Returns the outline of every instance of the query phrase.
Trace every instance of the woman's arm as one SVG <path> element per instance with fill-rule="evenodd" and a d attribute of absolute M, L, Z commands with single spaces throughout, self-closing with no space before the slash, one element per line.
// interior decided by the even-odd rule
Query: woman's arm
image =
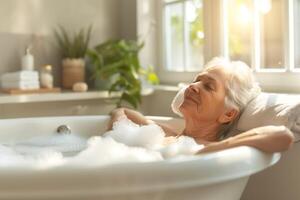
<path fill-rule="evenodd" d="M 112 124 L 116 121 L 126 118 L 130 119 L 132 121 L 137 124 L 142 125 L 146 125 L 155 123 L 154 122 L 154 121 L 147 119 L 145 116 L 138 112 L 127 108 L 118 108 L 114 110 L 109 114 L 111 114 L 111 118 L 108 129 L 109 128 L 110 129 L 112 128 Z"/>
<path fill-rule="evenodd" d="M 208 144 L 202 149 L 197 153 L 201 153 L 221 150 L 239 146 L 250 146 L 269 153 L 285 151 L 291 147 L 294 139 L 292 132 L 284 126 L 265 126 L 263 127 L 255 128 L 243 133 L 233 137 L 231 137 L 222 141 Z"/>
<path fill-rule="evenodd" d="M 162 123 L 157 123 L 152 120 L 146 118 L 145 116 L 138 112 L 134 110 L 126 108 L 117 108 L 111 112 L 111 119 L 108 125 L 108 130 L 111 130 L 114 122 L 119 120 L 123 118 L 127 118 L 137 124 L 142 125 L 156 124 L 162 128 L 167 136 L 176 136 L 177 134 L 177 132 L 169 126 Z"/>

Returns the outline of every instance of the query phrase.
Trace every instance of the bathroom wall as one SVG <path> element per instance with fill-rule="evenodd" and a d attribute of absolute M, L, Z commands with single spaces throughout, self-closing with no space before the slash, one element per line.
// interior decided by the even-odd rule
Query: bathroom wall
<path fill-rule="evenodd" d="M 137 29 L 137 13 L 136 15 L 137 9 L 137 1 L 135 0 L 119 0 L 119 4 L 118 5 L 120 9 L 120 34 L 122 38 L 127 39 L 137 39 L 137 34 L 138 36 Z"/>
<path fill-rule="evenodd" d="M 93 29 L 91 40 L 91 46 L 111 38 L 116 38 L 120 37 L 121 28 L 120 27 L 120 12 L 121 8 L 119 0 L 60 0 L 0 0 L 0 43 L 2 46 L 0 49 L 0 74 L 4 72 L 15 71 L 20 69 L 20 59 L 24 52 L 26 45 L 33 44 L 33 51 L 35 58 L 35 65 L 36 69 L 45 64 L 52 64 L 55 72 L 55 84 L 60 85 L 60 60 L 55 41 L 53 37 L 53 31 L 58 25 L 62 25 L 70 32 L 75 31 L 82 27 L 87 27 L 92 23 Z"/>

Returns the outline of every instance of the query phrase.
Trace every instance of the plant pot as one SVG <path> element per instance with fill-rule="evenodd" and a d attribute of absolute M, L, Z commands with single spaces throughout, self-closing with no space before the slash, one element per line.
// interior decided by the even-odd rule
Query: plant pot
<path fill-rule="evenodd" d="M 112 84 L 116 81 L 117 75 L 114 75 L 106 79 L 100 78 L 101 77 L 96 77 L 94 81 L 94 85 L 95 89 L 100 90 L 109 90 Z"/>
<path fill-rule="evenodd" d="M 78 82 L 85 82 L 85 63 L 84 59 L 80 58 L 64 58 L 62 62 L 62 82 L 63 88 L 67 89 L 71 89 L 73 85 L 74 84 Z"/>
<path fill-rule="evenodd" d="M 110 79 L 104 79 L 96 78 L 94 82 L 95 89 L 100 90 L 108 90 L 110 88 L 111 84 L 111 83 Z"/>

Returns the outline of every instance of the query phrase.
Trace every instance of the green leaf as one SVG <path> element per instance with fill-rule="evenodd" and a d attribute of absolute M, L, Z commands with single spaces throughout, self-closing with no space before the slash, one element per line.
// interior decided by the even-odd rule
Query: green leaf
<path fill-rule="evenodd" d="M 63 57 L 74 58 L 82 58 L 85 56 L 90 38 L 91 32 L 91 25 L 88 29 L 86 33 L 84 29 L 85 28 L 80 29 L 77 33 L 75 32 L 72 38 L 67 32 L 63 26 L 59 25 L 57 30 L 54 31 L 54 33 L 63 56 Z"/>
<path fill-rule="evenodd" d="M 116 73 L 120 67 L 121 66 L 123 65 L 123 61 L 121 59 L 120 61 L 113 63 L 112 63 L 108 65 L 102 66 L 104 67 L 100 69 L 100 72 L 105 74 L 112 75 Z"/>
<path fill-rule="evenodd" d="M 92 28 L 93 27 L 92 24 L 91 24 L 88 29 L 86 34 L 85 35 L 85 40 L 83 44 L 84 47 L 83 50 L 85 53 L 87 51 L 89 42 L 90 42 L 90 40 Z"/>
<path fill-rule="evenodd" d="M 121 97 L 121 101 L 124 100 L 126 101 L 135 108 L 137 108 L 138 102 L 138 101 L 135 97 L 135 96 L 130 95 L 127 93 L 123 93 Z"/>
<path fill-rule="evenodd" d="M 127 81 L 122 77 L 119 77 L 119 78 L 116 82 L 112 84 L 109 90 L 109 92 L 116 91 L 120 90 L 123 86 L 123 90 L 127 85 Z"/>
<path fill-rule="evenodd" d="M 149 74 L 149 79 L 153 82 L 158 82 L 158 79 L 153 70 L 154 69 L 143 69 L 140 64 L 138 54 L 141 49 L 145 44 L 134 40 L 128 40 L 122 39 L 120 40 L 110 40 L 96 46 L 91 53 L 88 51 L 87 55 L 91 62 L 94 66 L 96 77 L 105 77 L 109 78 L 114 77 L 114 81 L 110 87 L 109 92 L 116 91 L 121 92 L 121 95 L 116 102 L 116 104 L 119 108 L 125 101 L 135 108 L 141 103 L 141 84 L 140 77 L 143 72 L 146 79 Z"/>

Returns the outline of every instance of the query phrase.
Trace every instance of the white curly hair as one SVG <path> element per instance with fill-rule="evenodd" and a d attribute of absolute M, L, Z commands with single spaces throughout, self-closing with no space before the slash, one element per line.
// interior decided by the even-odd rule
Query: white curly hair
<path fill-rule="evenodd" d="M 241 61 L 230 61 L 227 59 L 220 57 L 215 57 L 204 66 L 204 71 L 208 71 L 218 69 L 222 69 L 228 74 L 229 78 L 228 78 L 225 86 L 226 92 L 225 105 L 229 108 L 235 109 L 240 112 L 245 108 L 247 104 L 259 94 L 261 90 L 258 84 L 255 79 L 251 69 L 247 64 Z"/>
<path fill-rule="evenodd" d="M 255 79 L 251 69 L 247 64 L 241 61 L 231 61 L 227 59 L 220 57 L 215 57 L 205 65 L 203 71 L 218 70 L 224 70 L 229 77 L 226 81 L 225 86 L 226 93 L 225 100 L 225 106 L 230 109 L 235 109 L 239 112 L 239 116 L 238 116 L 232 121 L 226 124 L 222 125 L 219 131 L 219 139 L 223 139 L 238 120 L 240 115 L 250 101 L 259 95 L 261 91 L 261 89 Z"/>

